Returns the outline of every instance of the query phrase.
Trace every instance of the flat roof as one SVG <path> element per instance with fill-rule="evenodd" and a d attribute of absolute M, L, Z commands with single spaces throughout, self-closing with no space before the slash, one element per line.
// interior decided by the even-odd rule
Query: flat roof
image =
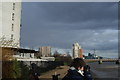
<path fill-rule="evenodd" d="M 29 49 L 18 48 L 6 47 L 1 47 L 4 49 L 9 49 L 22 53 L 36 53 L 39 52 L 31 49 Z"/>

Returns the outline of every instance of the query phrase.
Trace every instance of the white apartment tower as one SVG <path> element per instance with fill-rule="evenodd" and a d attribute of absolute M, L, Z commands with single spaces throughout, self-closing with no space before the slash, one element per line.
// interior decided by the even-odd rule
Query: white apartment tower
<path fill-rule="evenodd" d="M 0 47 L 13 47 L 17 48 L 15 47 L 20 47 L 20 34 L 21 20 L 21 2 L 0 2 Z"/>
<path fill-rule="evenodd" d="M 82 50 L 80 45 L 76 42 L 75 42 L 72 47 L 73 53 L 73 58 L 77 58 L 80 57 L 81 51 Z"/>

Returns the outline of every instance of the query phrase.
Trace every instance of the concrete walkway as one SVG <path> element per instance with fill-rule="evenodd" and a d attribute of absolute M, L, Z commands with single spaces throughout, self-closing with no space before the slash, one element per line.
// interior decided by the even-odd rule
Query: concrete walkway
<path fill-rule="evenodd" d="M 56 74 L 60 74 L 59 78 L 63 78 L 66 74 L 68 69 L 69 69 L 69 66 L 62 66 L 58 67 L 56 69 L 52 70 L 49 71 L 42 74 L 41 74 L 39 78 L 41 79 L 39 80 L 43 79 L 47 79 L 45 78 L 51 79 L 52 77 L 52 75 Z"/>

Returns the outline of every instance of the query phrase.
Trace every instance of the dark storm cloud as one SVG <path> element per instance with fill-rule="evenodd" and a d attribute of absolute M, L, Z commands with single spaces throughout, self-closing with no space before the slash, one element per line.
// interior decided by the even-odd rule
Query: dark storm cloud
<path fill-rule="evenodd" d="M 32 11 L 28 14 L 26 15 L 29 16 L 30 20 L 31 21 L 35 23 L 37 25 L 33 25 L 35 26 L 42 25 L 42 23 L 46 30 L 46 28 L 51 28 L 64 29 L 107 29 L 105 28 L 117 29 L 117 20 L 118 14 L 117 16 L 118 11 L 117 7 L 117 3 L 44 3 L 40 2 L 42 3 L 25 3 L 24 2 L 23 7 L 28 9 L 24 12 Z M 27 6 L 27 7 L 25 6 L 26 4 Z M 25 10 L 27 9 L 23 9 Z M 43 28 L 42 26 L 41 28 Z"/>
<path fill-rule="evenodd" d="M 85 50 L 93 49 L 96 48 L 96 49 L 104 51 L 107 50 L 115 51 L 117 48 L 118 41 L 116 40 L 118 39 L 117 35 L 118 23 L 117 25 L 118 10 L 117 3 L 92 3 L 82 3 L 84 2 L 76 3 L 67 3 L 69 2 L 63 3 L 42 3 L 44 2 L 36 3 L 28 3 L 28 2 L 22 4 L 22 21 L 21 38 L 22 40 L 21 45 L 24 46 L 28 46 L 32 47 L 39 46 L 48 46 L 46 45 L 52 46 L 58 48 L 69 49 L 71 48 L 73 43 L 76 42 L 80 43 Z"/>
<path fill-rule="evenodd" d="M 55 22 L 60 24 L 61 23 L 60 27 L 61 26 L 64 27 L 66 26 L 64 25 L 69 25 L 67 26 L 66 27 L 70 28 L 73 27 L 71 28 L 75 27 L 78 29 L 79 27 L 79 29 L 86 28 L 84 29 L 89 29 L 93 28 L 91 29 L 97 28 L 101 29 L 108 28 L 117 29 L 116 24 L 114 24 L 118 22 L 116 22 L 117 20 L 117 16 L 118 18 L 117 13 L 118 9 L 115 7 L 117 7 L 117 3 L 43 3 L 39 4 L 38 3 L 38 7 L 40 5 L 40 7 L 44 8 L 43 13 L 44 11 L 44 16 L 47 16 L 43 18 L 49 22 L 53 23 L 53 26 Z M 70 27 L 69 24 L 71 25 Z"/>

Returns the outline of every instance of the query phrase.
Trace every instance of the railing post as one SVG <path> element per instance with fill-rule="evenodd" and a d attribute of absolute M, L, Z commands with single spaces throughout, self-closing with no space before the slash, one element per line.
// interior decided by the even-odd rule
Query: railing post
<path fill-rule="evenodd" d="M 99 60 L 98 63 L 101 64 L 102 64 L 102 60 Z"/>
<path fill-rule="evenodd" d="M 58 80 L 58 78 L 60 75 L 61 74 L 56 74 L 56 71 L 54 75 L 52 75 L 52 80 Z"/>
<path fill-rule="evenodd" d="M 116 64 L 120 64 L 120 61 L 118 60 L 117 59 Z"/>

